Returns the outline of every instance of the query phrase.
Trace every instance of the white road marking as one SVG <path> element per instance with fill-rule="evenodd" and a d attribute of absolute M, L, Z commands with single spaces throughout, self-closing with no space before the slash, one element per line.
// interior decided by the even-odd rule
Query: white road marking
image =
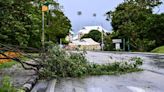
<path fill-rule="evenodd" d="M 87 92 L 103 92 L 101 88 L 89 88 Z"/>
<path fill-rule="evenodd" d="M 131 86 L 127 86 L 127 88 L 133 92 L 147 92 L 143 89 L 138 87 Z"/>

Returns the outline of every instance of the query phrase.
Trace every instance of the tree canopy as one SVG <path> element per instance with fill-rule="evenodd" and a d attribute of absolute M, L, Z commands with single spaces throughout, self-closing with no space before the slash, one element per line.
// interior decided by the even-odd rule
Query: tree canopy
<path fill-rule="evenodd" d="M 82 38 L 91 38 L 95 41 L 97 42 L 101 42 L 101 32 L 97 30 L 92 30 L 87 34 L 83 35 Z"/>
<path fill-rule="evenodd" d="M 35 47 L 39 48 L 41 44 L 41 36 L 40 38 L 42 23 L 41 25 L 42 20 L 41 13 L 41 9 L 39 5 L 39 1 L 36 1 L 34 2 L 30 0 L 22 0 L 18 2 L 17 0 L 1 0 L 0 3 L 0 41 L 1 43 L 17 45 L 25 47 Z M 71 28 L 70 20 L 65 16 L 61 10 L 55 8 L 59 4 L 57 4 L 54 2 L 50 5 L 55 7 L 50 11 L 47 12 L 47 15 L 45 15 L 46 33 L 47 40 L 50 41 L 56 42 L 55 38 L 56 39 L 61 38 L 67 37 L 66 36 Z M 51 0 L 50 0 L 51 2 L 53 1 Z M 49 38 L 47 37 L 48 35 L 49 37 Z"/>
<path fill-rule="evenodd" d="M 49 38 L 47 39 L 50 40 L 51 40 L 55 42 L 59 42 L 60 37 L 61 38 L 64 38 L 68 35 L 70 30 L 71 30 L 71 26 L 70 21 L 64 14 L 63 12 L 56 10 L 54 10 L 49 13 L 55 16 L 52 16 L 50 20 L 50 24 L 48 25 L 46 29 L 47 29 L 47 34 Z"/>
<path fill-rule="evenodd" d="M 152 6 L 151 8 L 147 8 L 151 6 L 150 4 L 154 4 L 153 8 L 161 3 L 156 1 L 155 0 L 151 2 L 146 1 L 141 3 L 141 0 L 125 0 L 125 2 L 121 4 L 116 7 L 115 11 L 110 11 L 106 13 L 108 18 L 111 18 L 111 24 L 115 33 L 113 36 L 113 38 L 125 38 L 125 39 L 130 41 L 130 43 L 129 43 L 133 50 L 146 51 L 147 51 L 158 45 L 164 44 L 163 43 L 163 39 L 162 34 L 163 36 L 163 31 L 161 28 L 164 22 L 163 19 L 163 14 L 153 14 L 152 10 Z M 145 7 L 141 7 L 144 3 Z M 157 35 L 160 37 L 159 39 L 157 36 Z M 158 21 L 159 23 L 156 22 Z"/>
<path fill-rule="evenodd" d="M 124 2 L 132 3 L 138 5 L 136 6 L 140 6 L 142 8 L 153 8 L 161 4 L 162 4 L 161 0 L 124 0 Z"/>

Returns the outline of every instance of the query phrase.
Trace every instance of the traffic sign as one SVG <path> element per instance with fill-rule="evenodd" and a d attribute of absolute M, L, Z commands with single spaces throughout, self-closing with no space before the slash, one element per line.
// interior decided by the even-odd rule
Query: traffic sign
<path fill-rule="evenodd" d="M 42 8 L 42 12 L 48 11 L 48 6 L 43 5 Z"/>

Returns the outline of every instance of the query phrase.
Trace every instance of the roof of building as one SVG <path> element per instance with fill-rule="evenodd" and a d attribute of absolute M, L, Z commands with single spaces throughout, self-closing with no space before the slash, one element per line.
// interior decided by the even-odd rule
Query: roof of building
<path fill-rule="evenodd" d="M 104 31 L 105 32 L 109 32 L 109 31 L 105 29 L 101 26 L 85 26 L 84 28 L 83 26 L 83 30 L 82 28 L 78 33 L 88 34 L 91 30 L 97 30 L 101 32 Z"/>

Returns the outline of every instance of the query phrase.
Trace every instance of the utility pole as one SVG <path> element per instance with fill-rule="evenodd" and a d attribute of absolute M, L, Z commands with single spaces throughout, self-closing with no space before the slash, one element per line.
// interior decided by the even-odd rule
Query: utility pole
<path fill-rule="evenodd" d="M 102 52 L 104 50 L 103 45 L 104 47 L 104 42 L 103 33 L 103 29 L 102 27 L 101 37 L 102 43 L 101 44 Z"/>

